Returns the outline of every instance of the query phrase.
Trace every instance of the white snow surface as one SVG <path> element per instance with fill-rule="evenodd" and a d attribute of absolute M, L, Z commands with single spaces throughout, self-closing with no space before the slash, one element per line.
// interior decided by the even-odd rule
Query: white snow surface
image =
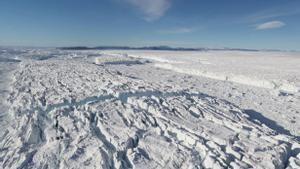
<path fill-rule="evenodd" d="M 0 168 L 40 168 L 44 169 L 61 168 L 211 168 L 300 168 L 300 114 L 300 53 L 276 52 L 209 51 L 203 52 L 137 51 L 100 51 L 96 50 L 78 51 L 62 51 L 54 49 L 22 49 L 0 48 Z"/>

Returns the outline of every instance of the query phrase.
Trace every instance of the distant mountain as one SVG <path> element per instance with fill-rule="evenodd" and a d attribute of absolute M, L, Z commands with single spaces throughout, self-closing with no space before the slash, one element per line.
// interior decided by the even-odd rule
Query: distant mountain
<path fill-rule="evenodd" d="M 103 46 L 91 47 L 79 46 L 76 46 L 72 47 L 61 47 L 57 49 L 66 50 L 156 50 L 175 51 L 206 51 L 210 50 L 217 51 L 255 51 L 261 51 L 259 50 L 253 49 L 249 49 L 231 48 L 191 48 L 178 47 L 160 46 L 155 46 L 141 47 L 137 47 L 119 46 Z"/>
<path fill-rule="evenodd" d="M 73 47 L 61 47 L 57 49 L 66 50 L 88 50 L 92 48 L 81 46 L 75 46 Z"/>

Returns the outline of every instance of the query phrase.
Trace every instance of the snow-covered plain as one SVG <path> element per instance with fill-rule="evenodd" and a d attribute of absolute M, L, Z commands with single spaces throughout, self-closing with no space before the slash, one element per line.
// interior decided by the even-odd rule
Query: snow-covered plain
<path fill-rule="evenodd" d="M 53 49 L 18 49 L 0 48 L 0 164 L 0 168 L 134 168 L 300 168 L 300 162 L 300 65 L 300 54 L 283 52 L 250 52 L 216 51 L 194 52 L 146 51 L 96 51 L 64 51 Z"/>

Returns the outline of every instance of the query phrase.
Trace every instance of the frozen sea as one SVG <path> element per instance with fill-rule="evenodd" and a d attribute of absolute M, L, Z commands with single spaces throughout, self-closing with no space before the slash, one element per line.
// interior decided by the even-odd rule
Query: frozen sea
<path fill-rule="evenodd" d="M 6 169 L 11 168 L 118 168 L 275 168 L 300 168 L 300 54 L 295 52 L 281 52 L 211 51 L 166 51 L 118 50 L 90 50 L 78 51 L 43 48 L 2 48 L 0 54 L 0 168 Z"/>

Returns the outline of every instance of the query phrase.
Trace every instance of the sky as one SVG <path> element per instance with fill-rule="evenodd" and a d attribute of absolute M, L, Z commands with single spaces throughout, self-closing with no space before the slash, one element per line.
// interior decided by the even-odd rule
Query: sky
<path fill-rule="evenodd" d="M 150 46 L 166 45 L 176 47 L 202 47 L 219 48 L 228 47 L 233 48 L 266 49 L 300 50 L 300 0 L 0 0 L 0 46 L 34 46 L 49 47 L 72 46 Z"/>

